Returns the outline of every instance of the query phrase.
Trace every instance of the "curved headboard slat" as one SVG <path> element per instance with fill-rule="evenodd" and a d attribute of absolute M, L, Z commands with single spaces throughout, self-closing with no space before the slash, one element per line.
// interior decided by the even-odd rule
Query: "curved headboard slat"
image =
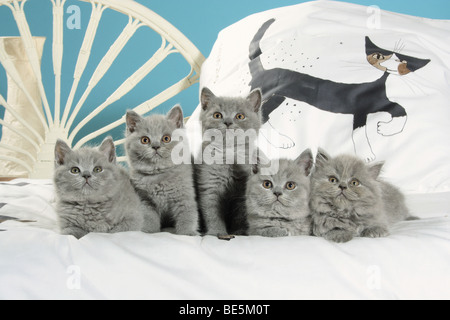
<path fill-rule="evenodd" d="M 19 147 L 9 146 L 4 143 L 0 143 L 0 161 L 12 161 L 29 171 L 29 178 L 51 178 L 53 173 L 53 150 L 56 139 L 63 139 L 76 149 L 125 123 L 125 116 L 86 133 L 85 126 L 89 123 L 91 129 L 93 121 L 108 111 L 111 105 L 132 91 L 134 87 L 146 78 L 157 65 L 164 62 L 169 55 L 178 54 L 190 65 L 190 73 L 175 83 L 171 83 L 139 105 L 124 107 L 123 116 L 127 109 L 132 109 L 141 114 L 147 113 L 192 85 L 198 82 L 201 68 L 205 58 L 191 41 L 169 22 L 148 8 L 132 0 L 79 0 L 92 4 L 92 11 L 76 61 L 70 83 L 64 83 L 64 43 L 64 7 L 67 0 L 50 0 L 53 11 L 52 69 L 41 69 L 39 56 L 26 15 L 26 3 L 39 0 L 0 0 L 0 6 L 8 6 L 16 22 L 25 51 L 37 81 L 38 90 L 41 97 L 43 107 L 36 103 L 28 92 L 21 76 L 9 59 L 8 54 L 0 47 L 0 61 L 10 77 L 28 98 L 31 112 L 36 113 L 40 123 L 44 128 L 44 133 L 40 134 L 27 122 L 27 118 L 15 112 L 1 96 L 0 103 L 10 115 L 31 132 L 21 134 L 15 131 L 19 139 L 26 139 L 33 143 L 32 150 L 24 150 Z M 138 29 L 143 27 L 150 29 L 161 36 L 161 46 L 138 68 L 117 87 L 109 89 L 106 100 L 96 107 L 87 110 L 86 101 L 102 79 L 107 76 L 109 70 L 125 47 L 129 44 Z M 92 51 L 102 22 L 102 17 L 107 10 L 112 10 L 127 16 L 128 22 L 95 67 L 91 75 L 87 74 L 88 66 L 91 62 Z M 55 77 L 54 92 L 54 104 L 50 105 L 46 95 L 53 90 L 45 87 L 42 78 L 42 73 L 47 74 L 52 71 Z M 61 94 L 61 87 L 70 89 L 67 99 L 63 102 Z M 79 93 L 81 78 L 88 79 L 88 86 Z M 14 133 L 14 125 L 6 124 L 2 119 L 3 127 L 10 127 Z M 88 114 L 79 120 L 81 111 Z M 119 145 L 124 142 L 121 138 L 115 144 Z M 14 156 L 10 152 L 16 152 Z M 124 160 L 123 156 L 118 160 Z"/>

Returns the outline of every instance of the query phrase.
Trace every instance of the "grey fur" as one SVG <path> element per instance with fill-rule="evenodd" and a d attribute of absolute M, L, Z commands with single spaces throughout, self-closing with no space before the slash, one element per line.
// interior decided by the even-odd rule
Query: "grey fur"
<path fill-rule="evenodd" d="M 306 235 L 311 235 L 311 219 L 309 207 L 310 183 L 309 175 L 312 167 L 313 159 L 311 150 L 304 151 L 296 160 L 279 159 L 279 172 L 270 176 L 262 175 L 258 167 L 248 180 L 246 195 L 246 205 L 249 229 L 248 230 L 248 235 L 258 235 L 272 237 Z M 269 181 L 272 187 L 263 186 Z M 292 187 L 291 183 L 295 184 L 293 190 L 288 190 Z"/>
<path fill-rule="evenodd" d="M 74 152 L 63 140 L 57 140 L 55 148 L 55 166 L 54 181 L 57 198 L 56 208 L 59 218 L 59 223 L 62 234 L 74 236 L 80 238 L 90 232 L 112 233 L 126 231 L 138 231 L 142 230 L 144 209 L 132 186 L 127 171 L 115 164 L 116 160 L 115 149 L 112 138 L 108 137 L 103 142 L 99 148 L 83 148 Z"/>
<path fill-rule="evenodd" d="M 202 110 L 200 118 L 204 135 L 211 130 L 216 130 L 222 134 L 223 140 L 210 142 L 204 141 L 202 147 L 203 163 L 195 166 L 198 197 L 200 210 L 204 219 L 207 234 L 221 236 L 229 234 L 246 234 L 245 204 L 244 197 L 246 180 L 251 170 L 250 154 L 252 154 L 250 147 L 256 140 L 258 132 L 261 126 L 261 116 L 260 111 L 262 95 L 259 89 L 254 90 L 246 98 L 236 97 L 217 97 L 207 88 L 203 88 L 201 95 L 201 102 Z M 235 133 L 238 129 L 250 134 L 249 139 L 239 142 L 239 138 L 227 147 L 226 142 L 227 131 Z M 212 148 L 214 156 L 223 163 L 206 163 L 207 150 Z M 235 160 L 233 164 L 227 163 L 226 157 L 231 154 Z M 219 119 L 214 118 L 215 113 L 219 113 L 223 116 Z M 244 115 L 246 119 L 237 119 L 238 114 Z M 235 152 L 242 146 L 245 151 Z"/>
<path fill-rule="evenodd" d="M 343 155 L 332 158 L 323 150 L 319 150 L 316 159 L 316 168 L 311 177 L 311 194 L 310 205 L 313 215 L 313 231 L 314 235 L 323 237 L 329 240 L 337 242 L 346 242 L 356 237 L 384 237 L 389 235 L 389 226 L 396 222 L 412 218 L 406 206 L 403 194 L 394 186 L 381 180 L 379 176 L 383 163 L 368 165 L 355 156 Z"/>
<path fill-rule="evenodd" d="M 175 130 L 183 128 L 183 113 L 181 107 L 176 106 L 169 111 L 168 116 L 160 115 L 154 115 L 144 118 L 132 111 L 128 111 L 126 116 L 127 124 L 126 140 L 125 144 L 128 160 L 131 170 L 131 176 L 133 184 L 141 198 L 148 206 L 149 210 L 155 209 L 160 217 L 162 228 L 174 227 L 177 234 L 190 235 L 198 235 L 199 223 L 198 207 L 195 198 L 195 191 L 193 179 L 193 169 L 191 164 L 175 164 L 172 158 L 172 152 L 179 142 L 172 140 L 168 142 L 162 141 L 165 136 L 172 137 Z M 142 143 L 142 137 L 147 137 L 151 140 L 148 144 Z M 149 220 L 150 225 L 154 222 Z"/>

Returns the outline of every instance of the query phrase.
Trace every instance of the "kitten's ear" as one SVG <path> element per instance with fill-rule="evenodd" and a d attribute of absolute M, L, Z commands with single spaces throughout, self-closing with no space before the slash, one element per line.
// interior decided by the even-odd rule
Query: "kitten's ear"
<path fill-rule="evenodd" d="M 316 166 L 320 167 L 322 166 L 332 158 L 323 150 L 324 149 L 319 148 L 317 153 L 316 156 Z"/>
<path fill-rule="evenodd" d="M 251 105 L 254 111 L 254 112 L 258 113 L 261 107 L 262 99 L 262 93 L 260 89 L 258 88 L 252 91 L 251 91 L 247 98 L 247 100 Z"/>
<path fill-rule="evenodd" d="M 377 179 L 381 172 L 383 165 L 384 167 L 384 162 L 381 162 L 377 163 L 368 167 L 368 170 L 373 179 Z"/>
<path fill-rule="evenodd" d="M 136 129 L 138 123 L 142 121 L 143 118 L 138 114 L 135 112 L 131 110 L 128 110 L 126 114 L 126 118 L 127 130 L 129 133 L 133 133 Z"/>
<path fill-rule="evenodd" d="M 183 128 L 184 124 L 183 112 L 181 107 L 180 105 L 176 105 L 170 110 L 167 116 L 167 119 L 171 121 L 175 124 L 177 128 Z"/>
<path fill-rule="evenodd" d="M 202 109 L 205 110 L 207 109 L 210 103 L 215 97 L 214 93 L 208 88 L 206 87 L 204 87 L 201 92 L 201 101 Z"/>
<path fill-rule="evenodd" d="M 304 170 L 305 175 L 307 176 L 310 174 L 313 164 L 313 156 L 311 150 L 312 149 L 306 149 L 295 161 L 295 163 Z"/>
<path fill-rule="evenodd" d="M 72 152 L 71 148 L 62 140 L 60 139 L 58 139 L 55 145 L 55 166 L 57 167 L 63 165 L 64 163 L 65 158 L 67 154 Z"/>
<path fill-rule="evenodd" d="M 110 163 L 116 163 L 116 151 L 112 137 L 109 136 L 105 138 L 99 148 L 99 151 L 106 155 L 107 158 Z"/>
<path fill-rule="evenodd" d="M 258 174 L 259 170 L 259 162 L 258 164 L 259 159 L 257 162 L 251 165 L 251 170 L 253 171 L 250 171 L 254 174 Z"/>

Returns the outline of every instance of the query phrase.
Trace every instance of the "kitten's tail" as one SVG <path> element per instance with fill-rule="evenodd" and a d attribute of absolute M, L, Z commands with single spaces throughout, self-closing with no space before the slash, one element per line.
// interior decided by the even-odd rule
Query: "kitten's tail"
<path fill-rule="evenodd" d="M 268 29 L 275 21 L 275 19 L 270 19 L 263 24 L 255 35 L 253 39 L 250 44 L 249 48 L 250 68 L 251 73 L 253 78 L 259 71 L 264 70 L 260 60 L 260 57 L 262 53 L 260 46 L 260 43 L 264 35 Z"/>

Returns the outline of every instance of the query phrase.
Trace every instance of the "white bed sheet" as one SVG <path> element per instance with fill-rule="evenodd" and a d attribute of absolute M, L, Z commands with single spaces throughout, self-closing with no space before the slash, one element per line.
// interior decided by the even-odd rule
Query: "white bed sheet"
<path fill-rule="evenodd" d="M 423 218 L 417 221 L 402 222 L 394 226 L 389 237 L 380 239 L 357 238 L 347 244 L 335 244 L 320 238 L 303 236 L 282 238 L 240 237 L 228 242 L 211 236 L 193 237 L 174 235 L 169 233 L 147 234 L 136 232 L 113 234 L 89 234 L 80 240 L 57 234 L 56 215 L 53 209 L 53 187 L 50 180 L 31 180 L 22 179 L 0 184 L 0 218 L 8 216 L 37 222 L 24 222 L 9 220 L 0 224 L 0 255 L 0 299 L 336 299 L 450 299 L 450 285 L 450 193 L 408 195 L 408 202 L 413 212 Z"/>

